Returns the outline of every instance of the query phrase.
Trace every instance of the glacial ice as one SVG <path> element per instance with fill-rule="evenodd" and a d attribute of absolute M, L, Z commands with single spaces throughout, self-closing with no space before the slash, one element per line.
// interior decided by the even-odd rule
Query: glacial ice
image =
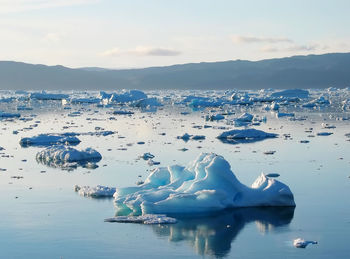
<path fill-rule="evenodd" d="M 20 141 L 20 145 L 25 147 L 28 146 L 47 146 L 59 144 L 66 144 L 75 145 L 81 142 L 80 141 L 77 137 L 61 134 L 41 134 L 36 136 L 23 138 Z"/>
<path fill-rule="evenodd" d="M 293 195 L 288 186 L 274 179 L 269 178 L 262 174 L 258 177 L 251 187 L 249 187 L 241 183 L 230 169 L 229 163 L 221 156 L 215 154 L 202 153 L 187 168 L 177 165 L 158 168 L 152 171 L 143 184 L 135 187 L 117 188 L 114 195 L 115 199 L 115 204 L 119 213 L 123 215 L 160 214 L 195 213 L 199 213 L 211 211 L 216 211 L 228 208 L 270 206 L 295 206 Z"/>
<path fill-rule="evenodd" d="M 100 185 L 98 185 L 94 187 L 87 186 L 83 186 L 75 185 L 74 188 L 75 192 L 78 192 L 79 195 L 84 196 L 93 197 L 95 198 L 112 197 L 116 190 L 116 188 L 109 187 Z"/>
<path fill-rule="evenodd" d="M 41 163 L 51 167 L 58 167 L 65 168 L 76 167 L 79 165 L 84 166 L 90 162 L 99 162 L 102 158 L 101 154 L 97 151 L 91 148 L 87 148 L 80 151 L 68 146 L 58 145 L 56 146 L 49 147 L 37 153 L 36 160 Z"/>

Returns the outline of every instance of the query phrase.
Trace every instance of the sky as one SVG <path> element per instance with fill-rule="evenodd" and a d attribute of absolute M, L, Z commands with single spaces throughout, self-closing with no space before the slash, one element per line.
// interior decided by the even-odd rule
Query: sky
<path fill-rule="evenodd" d="M 126 68 L 159 66 L 198 62 L 209 62 L 240 59 L 257 60 L 297 55 L 318 54 L 334 52 L 350 52 L 350 1 L 346 0 L 199 0 L 0 0 L 0 60 L 9 60 L 48 65 L 62 65 L 75 68 L 80 67 Z"/>

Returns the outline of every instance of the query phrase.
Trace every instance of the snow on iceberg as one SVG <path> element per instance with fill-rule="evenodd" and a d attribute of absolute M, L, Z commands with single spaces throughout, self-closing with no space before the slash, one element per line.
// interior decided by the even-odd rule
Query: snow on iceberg
<path fill-rule="evenodd" d="M 253 129 L 245 129 L 241 130 L 235 129 L 234 130 L 226 131 L 220 134 L 217 138 L 221 140 L 222 142 L 227 143 L 246 143 L 258 141 L 268 138 L 274 138 L 278 136 L 277 134 L 273 133 L 268 133 L 261 130 Z"/>
<path fill-rule="evenodd" d="M 68 146 L 59 145 L 55 146 L 49 147 L 37 153 L 36 158 L 38 162 L 46 165 L 52 167 L 68 168 L 75 168 L 79 165 L 84 166 L 89 163 L 94 162 L 94 163 L 99 162 L 102 158 L 101 154 L 97 151 L 91 148 L 87 148 L 84 150 L 79 151 L 79 150 L 73 148 Z"/>
<path fill-rule="evenodd" d="M 150 214 L 204 213 L 205 212 L 222 210 L 228 208 L 270 206 L 295 206 L 293 195 L 288 186 L 274 179 L 271 179 L 262 174 L 258 177 L 251 187 L 246 186 L 239 181 L 231 170 L 228 162 L 221 156 L 215 154 L 201 153 L 198 157 L 191 165 L 186 168 L 178 165 L 158 168 L 152 171 L 143 184 L 135 187 L 117 188 L 114 196 L 117 209 L 117 214 L 122 215 L 135 214 L 133 215 Z"/>
<path fill-rule="evenodd" d="M 115 188 L 99 185 L 98 185 L 94 187 L 87 186 L 83 186 L 75 185 L 74 188 L 75 192 L 78 192 L 79 195 L 97 198 L 110 197 L 112 197 L 116 190 Z"/>
<path fill-rule="evenodd" d="M 67 136 L 63 134 L 42 134 L 32 137 L 23 138 L 20 140 L 20 144 L 22 147 L 33 146 L 47 146 L 59 144 L 65 144 L 76 145 L 80 143 L 80 141 L 77 137 L 73 136 Z"/>

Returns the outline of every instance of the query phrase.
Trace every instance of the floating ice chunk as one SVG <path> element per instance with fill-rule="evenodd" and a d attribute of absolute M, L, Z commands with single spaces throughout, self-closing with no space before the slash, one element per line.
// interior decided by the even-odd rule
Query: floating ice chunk
<path fill-rule="evenodd" d="M 174 224 L 178 222 L 175 218 L 167 217 L 166 215 L 158 214 L 145 214 L 147 215 L 135 216 L 119 216 L 111 218 L 108 218 L 103 221 L 107 222 L 111 222 L 128 223 L 132 223 L 151 224 Z"/>
<path fill-rule="evenodd" d="M 145 153 L 141 156 L 139 157 L 143 159 L 145 160 L 148 160 L 154 158 L 155 156 L 153 154 L 149 153 Z"/>
<path fill-rule="evenodd" d="M 243 113 L 243 114 L 239 116 L 239 117 L 235 119 L 235 121 L 242 122 L 250 122 L 252 121 L 254 116 L 251 114 L 247 113 Z"/>
<path fill-rule="evenodd" d="M 274 102 L 271 104 L 271 110 L 276 111 L 278 111 L 280 107 L 280 105 L 278 103 Z"/>
<path fill-rule="evenodd" d="M 225 118 L 224 115 L 220 114 L 215 114 L 217 115 L 206 115 L 206 121 L 216 121 L 223 120 Z"/>
<path fill-rule="evenodd" d="M 317 136 L 328 136 L 334 134 L 331 132 L 319 132 L 318 131 Z"/>
<path fill-rule="evenodd" d="M 203 135 L 195 135 L 190 138 L 193 140 L 204 140 L 206 137 Z"/>
<path fill-rule="evenodd" d="M 284 117 L 293 117 L 296 115 L 293 113 L 287 113 L 277 112 L 276 114 L 277 118 Z"/>
<path fill-rule="evenodd" d="M 130 115 L 134 114 L 134 112 L 122 110 L 117 110 L 113 111 L 113 114 L 116 115 Z"/>
<path fill-rule="evenodd" d="M 295 206 L 293 195 L 288 186 L 274 179 L 271 179 L 262 174 L 256 179 L 251 188 L 241 183 L 230 169 L 229 163 L 221 156 L 214 154 L 201 153 L 197 159 L 186 168 L 177 165 L 173 166 L 158 168 L 153 171 L 142 185 L 135 187 L 117 188 L 114 195 L 117 208 L 121 210 L 129 210 L 130 213 L 148 214 L 177 213 L 195 213 L 221 210 L 226 208 L 237 207 L 280 206 Z"/>
<path fill-rule="evenodd" d="M 99 162 L 102 158 L 101 154 L 97 151 L 91 148 L 87 148 L 80 151 L 71 147 L 58 145 L 60 146 L 55 146 L 49 147 L 37 153 L 36 158 L 37 161 L 46 165 L 53 167 L 60 167 L 64 168 L 69 167 L 69 164 L 75 164 L 75 168 L 78 165 L 84 166 L 90 162 Z"/>
<path fill-rule="evenodd" d="M 31 99 L 44 100 L 59 100 L 66 99 L 70 96 L 66 94 L 61 94 L 47 93 L 44 91 L 40 92 L 31 93 L 30 96 Z"/>
<path fill-rule="evenodd" d="M 289 90 L 278 91 L 280 92 L 275 92 L 270 95 L 273 97 L 277 97 L 294 98 L 308 98 L 309 96 L 309 91 L 300 89 L 287 89 Z"/>
<path fill-rule="evenodd" d="M 193 135 L 191 135 L 187 133 L 186 133 L 181 136 L 177 136 L 177 139 L 181 139 L 185 141 L 188 141 L 191 137 Z"/>
<path fill-rule="evenodd" d="M 155 107 L 162 106 L 162 105 L 158 100 L 158 99 L 154 97 L 152 98 L 147 98 L 139 100 L 133 102 L 131 106 L 142 108 Z"/>
<path fill-rule="evenodd" d="M 23 146 L 47 146 L 59 144 L 66 144 L 75 145 L 79 143 L 80 143 L 80 141 L 77 137 L 73 136 L 64 135 L 52 134 L 41 134 L 33 137 L 23 138 L 20 141 L 20 145 Z"/>
<path fill-rule="evenodd" d="M 149 159 L 147 163 L 149 166 L 159 165 L 160 163 L 161 162 L 154 161 L 151 159 Z"/>
<path fill-rule="evenodd" d="M 318 242 L 316 241 L 305 241 L 305 240 L 301 238 L 298 238 L 293 241 L 293 245 L 297 248 L 305 248 L 310 244 L 318 244 Z"/>
<path fill-rule="evenodd" d="M 18 113 L 12 113 L 4 112 L 0 111 L 0 118 L 19 118 L 21 115 Z"/>
<path fill-rule="evenodd" d="M 235 129 L 235 130 L 226 131 L 220 134 L 217 138 L 219 139 L 228 141 L 233 140 L 243 140 L 252 141 L 261 140 L 267 138 L 274 138 L 278 136 L 277 134 L 272 133 L 268 133 L 260 130 L 254 129 L 247 129 L 239 130 Z"/>
<path fill-rule="evenodd" d="M 143 92 L 139 90 L 132 90 L 128 91 L 123 92 L 125 93 L 119 94 L 112 94 L 111 98 L 110 96 L 109 102 L 124 103 L 131 102 L 147 98 L 147 95 Z"/>
<path fill-rule="evenodd" d="M 83 196 L 87 196 L 97 198 L 108 197 L 112 197 L 115 192 L 116 188 L 107 187 L 107 186 L 98 185 L 94 187 L 87 186 L 83 186 L 75 185 L 74 188 L 75 192 L 77 192 L 81 195 Z"/>

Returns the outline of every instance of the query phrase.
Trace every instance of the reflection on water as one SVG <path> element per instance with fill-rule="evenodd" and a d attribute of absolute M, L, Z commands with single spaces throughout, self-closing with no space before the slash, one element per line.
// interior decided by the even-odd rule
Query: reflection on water
<path fill-rule="evenodd" d="M 294 214 L 294 207 L 269 207 L 267 208 L 246 208 L 223 211 L 215 215 L 192 218 L 186 217 L 178 218 L 178 224 L 166 225 L 156 225 L 152 226 L 155 233 L 160 236 L 168 236 L 171 242 L 187 241 L 194 248 L 196 253 L 200 255 L 210 255 L 218 257 L 224 257 L 230 252 L 231 244 L 247 223 L 255 222 L 260 232 L 266 233 L 270 231 L 275 231 L 280 227 L 288 225 L 292 221 Z"/>

